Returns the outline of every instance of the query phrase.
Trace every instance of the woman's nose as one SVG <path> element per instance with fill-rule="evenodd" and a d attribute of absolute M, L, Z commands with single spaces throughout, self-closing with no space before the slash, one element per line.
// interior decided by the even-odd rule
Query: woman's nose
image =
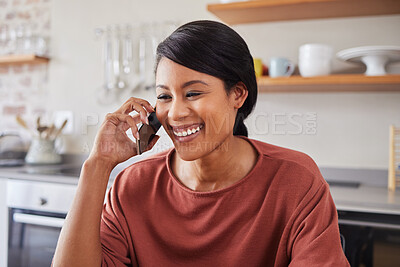
<path fill-rule="evenodd" d="M 172 103 L 168 112 L 168 115 L 169 121 L 181 121 L 187 117 L 190 113 L 190 110 L 187 105 L 184 101 L 180 101 L 174 100 Z"/>

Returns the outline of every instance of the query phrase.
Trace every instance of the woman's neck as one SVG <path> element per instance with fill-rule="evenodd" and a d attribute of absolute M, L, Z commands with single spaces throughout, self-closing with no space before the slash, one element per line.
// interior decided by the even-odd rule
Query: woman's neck
<path fill-rule="evenodd" d="M 172 166 L 175 174 L 184 185 L 189 188 L 196 191 L 211 191 L 227 187 L 238 181 L 247 175 L 254 166 L 257 160 L 257 153 L 253 146 L 243 139 L 235 136 L 230 136 L 217 148 L 204 157 L 193 161 L 184 161 L 175 153 L 173 157 Z"/>

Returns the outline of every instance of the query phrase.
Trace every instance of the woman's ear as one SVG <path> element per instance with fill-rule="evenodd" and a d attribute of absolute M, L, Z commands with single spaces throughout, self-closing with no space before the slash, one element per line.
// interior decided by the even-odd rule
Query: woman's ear
<path fill-rule="evenodd" d="M 235 108 L 238 109 L 243 106 L 244 103 L 247 98 L 248 94 L 248 91 L 246 85 L 242 82 L 238 82 L 231 91 L 231 95 L 233 102 Z"/>

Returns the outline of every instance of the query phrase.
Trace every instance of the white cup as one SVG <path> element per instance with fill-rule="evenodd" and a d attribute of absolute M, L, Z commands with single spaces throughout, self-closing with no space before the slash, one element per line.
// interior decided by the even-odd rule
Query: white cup
<path fill-rule="evenodd" d="M 333 49 L 331 46 L 323 44 L 306 44 L 299 47 L 299 69 L 301 76 L 306 77 L 329 75 L 331 72 L 331 63 L 333 55 Z"/>
<path fill-rule="evenodd" d="M 272 57 L 269 62 L 269 75 L 271 78 L 278 77 L 287 77 L 289 76 L 293 73 L 295 65 L 289 60 L 285 58 L 281 57 Z"/>

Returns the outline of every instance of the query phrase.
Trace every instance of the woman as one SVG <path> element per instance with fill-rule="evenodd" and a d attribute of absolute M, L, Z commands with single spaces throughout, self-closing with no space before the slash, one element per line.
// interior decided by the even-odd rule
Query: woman
<path fill-rule="evenodd" d="M 54 259 L 54 266 L 303 266 L 349 266 L 340 246 L 337 213 L 327 185 L 312 159 L 302 153 L 249 139 L 244 121 L 256 104 L 257 88 L 252 58 L 244 40 L 232 29 L 220 23 L 209 21 L 195 21 L 180 27 L 158 46 L 156 68 L 157 117 L 174 143 L 174 148 L 134 164 L 121 172 L 115 180 L 103 206 L 103 201 L 110 173 L 117 164 L 137 154 L 135 144 L 125 135 L 128 128 L 137 137 L 137 122 L 147 123 L 146 116 L 155 109 L 143 99 L 131 98 L 117 111 L 107 116 L 97 136 L 93 150 L 83 166 L 76 197 L 63 227 Z M 133 111 L 139 112 L 134 116 L 128 115 Z"/>

